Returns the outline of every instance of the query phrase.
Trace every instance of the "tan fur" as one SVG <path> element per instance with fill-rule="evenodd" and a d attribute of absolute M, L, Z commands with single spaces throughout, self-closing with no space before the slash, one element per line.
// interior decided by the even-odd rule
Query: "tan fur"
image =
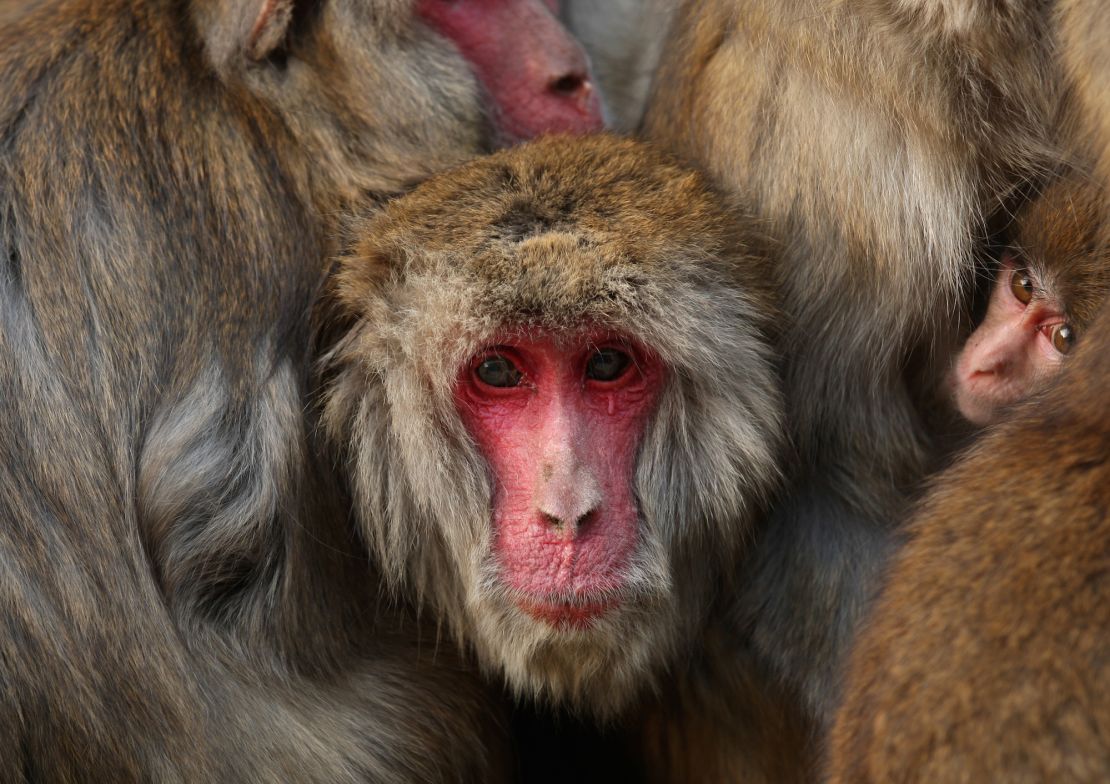
<path fill-rule="evenodd" d="M 1110 427 L 1105 395 L 1110 381 L 1110 312 L 1105 307 L 1051 393 L 1029 400 L 938 480 L 910 528 L 910 542 L 891 566 L 887 587 L 851 659 L 844 702 L 831 737 L 831 782 L 1101 782 L 1110 778 L 1110 663 L 1107 632 L 1110 627 Z"/>
<path fill-rule="evenodd" d="M 324 424 L 350 479 L 364 534 L 394 582 L 424 597 L 490 671 L 502 673 L 512 688 L 610 715 L 646 689 L 699 625 L 719 571 L 737 553 L 776 480 L 780 432 L 779 398 L 765 340 L 773 316 L 765 259 L 748 251 L 743 222 L 723 209 L 702 179 L 641 144 L 601 136 L 584 140 L 553 139 L 493 155 L 433 179 L 353 229 L 352 250 L 340 260 L 323 324 L 346 326 L 323 366 L 326 379 Z M 505 597 L 491 549 L 490 476 L 455 412 L 451 392 L 459 366 L 504 329 L 576 329 L 587 323 L 618 330 L 657 353 L 671 373 L 640 447 L 634 484 L 642 516 L 641 541 L 630 576 L 639 598 L 591 630 L 572 634 L 551 630 L 521 616 Z"/>
<path fill-rule="evenodd" d="M 418 24 L 406 0 L 332 0 L 273 4 L 257 0 L 2 0 L 0 9 L 0 590 L 0 781 L 221 781 L 376 782 L 485 780 L 498 777 L 500 733 L 495 704 L 451 648 L 437 649 L 435 632 L 386 599 L 365 550 L 357 542 L 329 467 L 318 459 L 307 418 L 308 314 L 329 254 L 327 219 L 343 199 L 365 190 L 388 194 L 481 150 L 489 143 L 477 86 L 454 48 Z M 275 11 L 253 35 L 265 6 Z"/>
<path fill-rule="evenodd" d="M 1098 159 L 1104 183 L 1110 179 L 1110 80 L 1110 50 L 1107 46 L 1107 37 L 1110 33 L 1110 9 L 1100 0 L 1058 0 L 1058 13 L 1062 56 L 1082 112 L 1083 124 L 1089 135 L 1090 147 Z"/>
<path fill-rule="evenodd" d="M 1053 141 L 1060 89 L 1052 63 L 1046 9 L 1038 2 L 959 0 L 690 0 L 682 6 L 656 79 L 644 126 L 645 135 L 704 167 L 723 188 L 743 194 L 782 250 L 776 274 L 783 291 L 785 379 L 788 417 L 799 455 L 797 473 L 738 571 L 745 583 L 730 615 L 739 648 L 752 645 L 771 673 L 799 694 L 806 713 L 826 721 L 836 701 L 838 667 L 891 542 L 891 529 L 934 455 L 922 419 L 953 343 L 987 218 L 1055 156 Z"/>

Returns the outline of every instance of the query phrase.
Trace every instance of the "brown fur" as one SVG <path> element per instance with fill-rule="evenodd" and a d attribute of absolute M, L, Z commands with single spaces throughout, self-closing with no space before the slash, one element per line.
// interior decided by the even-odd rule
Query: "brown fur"
<path fill-rule="evenodd" d="M 985 234 L 988 216 L 1051 159 L 1059 93 L 1043 5 L 1021 1 L 829 0 L 691 0 L 683 5 L 660 68 L 645 122 L 645 135 L 705 167 L 721 187 L 743 193 L 783 250 L 776 271 L 783 290 L 786 406 L 799 456 L 797 472 L 739 571 L 745 581 L 731 617 L 738 650 L 752 645 L 771 673 L 799 693 L 807 714 L 827 721 L 836 700 L 838 667 L 891 542 L 891 524 L 903 515 L 908 497 L 934 456 L 920 413 L 935 394 L 943 360 L 951 349 L 974 266 L 977 240 Z"/>
<path fill-rule="evenodd" d="M 347 466 L 363 533 L 395 584 L 424 597 L 459 639 L 474 648 L 487 671 L 500 673 L 519 694 L 542 695 L 604 715 L 613 715 L 651 685 L 699 627 L 721 570 L 738 552 L 777 478 L 780 429 L 779 398 L 764 336 L 774 320 L 765 257 L 750 252 L 748 226 L 722 208 L 702 179 L 641 144 L 601 136 L 583 140 L 552 139 L 494 155 L 434 178 L 353 229 L 351 252 L 341 259 L 322 324 L 345 326 L 325 361 L 325 424 L 341 465 Z M 657 354 L 671 374 L 640 445 L 634 482 L 642 516 L 640 545 L 630 570 L 639 597 L 586 633 L 558 632 L 526 618 L 507 601 L 491 548 L 491 477 L 460 421 L 450 393 L 460 366 L 505 328 L 578 329 L 583 323 L 619 330 Z"/>
<path fill-rule="evenodd" d="M 1110 778 L 1110 661 L 1107 634 L 1110 622 L 1110 421 L 1105 404 L 1110 375 L 1110 310 L 1104 309 L 1052 391 L 1027 401 L 938 480 L 910 528 L 911 541 L 891 566 L 888 585 L 852 657 L 844 700 L 831 739 L 831 782 L 980 782 L 1101 782 Z"/>
<path fill-rule="evenodd" d="M 1030 266 L 1045 289 L 1057 300 L 1080 339 L 1110 290 L 1110 248 L 1105 240 L 1108 236 L 1104 222 L 1107 206 L 1101 189 L 1082 180 L 1066 178 L 1052 181 L 1018 213 L 1014 246 L 1020 253 L 1020 262 Z"/>
<path fill-rule="evenodd" d="M 280 3 L 270 23 L 251 35 L 262 2 L 139 0 L 13 0 L 0 3 L 0 396 L 0 618 L 0 779 L 7 781 L 451 781 L 491 777 L 499 729 L 481 688 L 456 658 L 383 599 L 371 565 L 349 529 L 338 491 L 313 457 L 312 423 L 305 420 L 309 309 L 329 254 L 324 216 L 343 198 L 367 190 L 387 194 L 482 149 L 487 136 L 476 85 L 453 48 L 415 23 L 405 0 Z"/>
<path fill-rule="evenodd" d="M 1104 184 L 1110 180 L 1110 75 L 1110 48 L 1106 45 L 1110 32 L 1110 9 L 1100 0 L 1058 0 L 1062 56 L 1080 108 L 1091 149 L 1098 159 Z"/>
<path fill-rule="evenodd" d="M 734 631 L 720 622 L 723 613 L 711 618 L 708 628 L 698 638 L 694 652 L 674 664 L 660 691 L 633 713 L 635 735 L 648 782 L 744 782 L 748 784 L 802 784 L 813 780 L 816 761 L 814 747 L 815 728 L 796 707 L 796 696 L 781 686 L 755 655 L 737 645 Z"/>

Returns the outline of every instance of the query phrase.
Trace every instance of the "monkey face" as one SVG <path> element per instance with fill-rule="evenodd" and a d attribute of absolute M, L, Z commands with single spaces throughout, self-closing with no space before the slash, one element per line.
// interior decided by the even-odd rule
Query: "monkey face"
<path fill-rule="evenodd" d="M 512 628 L 514 641 L 530 654 L 522 657 L 510 647 L 503 647 L 500 656 L 517 682 L 533 680 L 540 691 L 549 682 L 575 678 L 575 667 L 620 669 L 624 664 L 614 644 L 648 636 L 663 645 L 669 629 L 658 629 L 660 617 L 668 617 L 670 578 L 664 558 L 644 560 L 645 540 L 655 538 L 642 517 L 634 486 L 635 464 L 647 422 L 653 414 L 668 374 L 659 359 L 626 337 L 598 330 L 561 334 L 545 331 L 505 336 L 463 365 L 454 388 L 455 407 L 488 467 L 491 491 L 491 544 L 481 563 L 482 585 L 498 587 L 473 596 L 481 616 L 500 619 L 487 631 L 495 645 Z M 573 662 L 566 658 L 567 648 L 579 649 Z"/>
<path fill-rule="evenodd" d="M 514 604 L 540 622 L 560 628 L 587 628 L 597 618 L 619 609 L 626 599 L 626 576 L 638 542 L 640 520 L 631 480 L 643 428 L 657 401 L 665 373 L 657 359 L 619 338 L 605 334 L 558 337 L 546 334 L 504 341 L 478 354 L 461 372 L 455 387 L 456 407 L 493 475 L 493 555 Z"/>
<path fill-rule="evenodd" d="M 759 263 L 743 255 L 724 227 L 731 225 L 699 178 L 635 143 L 601 137 L 583 140 L 551 139 L 479 160 L 430 181 L 353 230 L 354 250 L 341 261 L 330 294 L 341 320 L 351 325 L 323 362 L 332 382 L 325 395 L 324 421 L 330 440 L 340 446 L 365 534 L 387 577 L 431 602 L 487 669 L 500 673 L 521 693 L 542 694 L 605 714 L 627 703 L 691 634 L 777 476 L 781 402 L 761 331 L 770 320 Z"/>
<path fill-rule="evenodd" d="M 992 289 L 985 319 L 970 337 L 956 360 L 949 382 L 957 408 L 964 417 L 974 424 L 985 425 L 995 421 L 999 410 L 1028 396 L 1044 381 L 1055 376 L 1075 340 L 1075 331 L 1055 293 L 1044 275 L 1030 269 L 1016 266 L 1013 255 L 1006 255 Z"/>

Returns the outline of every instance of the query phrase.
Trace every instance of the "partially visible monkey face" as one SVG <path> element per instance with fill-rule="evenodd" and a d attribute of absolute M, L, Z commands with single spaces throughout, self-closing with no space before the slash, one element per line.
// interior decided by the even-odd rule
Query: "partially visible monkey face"
<path fill-rule="evenodd" d="M 984 321 L 972 334 L 957 358 L 949 383 L 958 409 L 965 418 L 978 426 L 993 423 L 999 410 L 1024 398 L 1045 380 L 1053 377 L 1060 368 L 1062 359 L 1071 349 L 1077 335 L 1049 281 L 1032 268 L 1018 266 L 1012 254 L 1006 254 L 993 287 Z"/>
<path fill-rule="evenodd" d="M 695 632 L 725 571 L 740 553 L 752 519 L 777 481 L 781 401 L 763 332 L 773 319 L 765 258 L 748 255 L 735 233 L 736 217 L 722 210 L 700 176 L 672 164 L 644 145 L 605 137 L 552 138 L 471 162 L 425 183 L 354 230 L 355 248 L 341 261 L 328 296 L 343 333 L 326 357 L 325 427 L 349 472 L 354 504 L 370 547 L 393 584 L 431 603 L 486 668 L 502 674 L 514 689 L 607 713 L 628 703 Z"/>
<path fill-rule="evenodd" d="M 603 128 L 600 97 L 592 82 L 586 57 L 580 45 L 563 28 L 555 15 L 557 0 L 419 0 L 417 11 L 434 28 L 452 40 L 470 63 L 487 92 L 494 98 L 491 108 L 495 123 L 507 141 L 513 142 L 547 133 L 582 133 Z"/>
<path fill-rule="evenodd" d="M 426 176 L 500 144 L 554 132 L 579 133 L 602 128 L 601 110 L 583 50 L 542 0 L 194 0 L 193 16 L 206 41 L 206 57 L 222 80 L 239 83 L 283 120 L 283 126 L 317 159 L 321 170 L 343 172 L 348 181 L 339 183 L 339 194 L 353 198 L 365 191 L 400 191 Z"/>
<path fill-rule="evenodd" d="M 625 338 L 604 333 L 541 334 L 503 341 L 480 353 L 462 369 L 454 397 L 462 418 L 490 466 L 493 476 L 493 553 L 513 604 L 538 621 L 560 629 L 587 629 L 597 617 L 617 612 L 628 597 L 630 567 L 640 538 L 639 511 L 634 492 L 635 459 L 648 417 L 653 413 L 665 372 L 657 359 Z"/>

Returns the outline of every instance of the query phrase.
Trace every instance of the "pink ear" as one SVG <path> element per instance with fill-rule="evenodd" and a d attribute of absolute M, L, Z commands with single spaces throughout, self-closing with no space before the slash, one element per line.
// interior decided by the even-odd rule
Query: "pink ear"
<path fill-rule="evenodd" d="M 267 58 L 284 40 L 292 17 L 293 0 L 263 0 L 256 18 L 246 42 L 245 51 L 250 59 L 257 61 Z"/>

